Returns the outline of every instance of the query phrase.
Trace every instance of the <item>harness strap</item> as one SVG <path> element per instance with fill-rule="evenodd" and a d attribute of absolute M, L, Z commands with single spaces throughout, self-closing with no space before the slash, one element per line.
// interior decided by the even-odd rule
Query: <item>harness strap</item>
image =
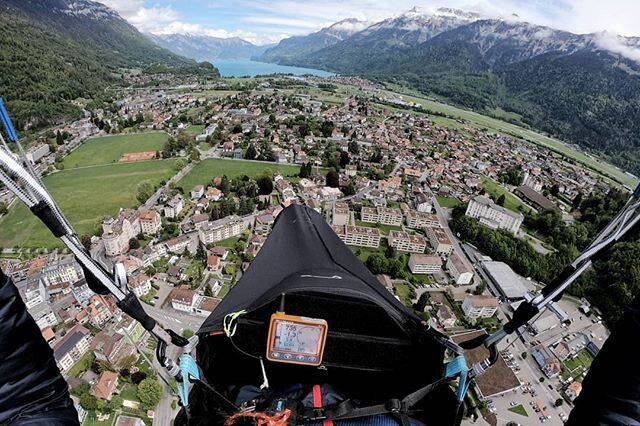
<path fill-rule="evenodd" d="M 314 409 L 322 409 L 323 407 L 321 388 L 319 384 L 315 384 L 312 388 L 312 393 L 313 403 Z M 333 426 L 332 420 L 326 417 L 323 421 L 323 426 Z"/>

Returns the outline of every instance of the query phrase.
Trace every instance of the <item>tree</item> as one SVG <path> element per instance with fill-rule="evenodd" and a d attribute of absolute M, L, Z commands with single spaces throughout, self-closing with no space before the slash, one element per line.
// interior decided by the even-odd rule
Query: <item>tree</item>
<path fill-rule="evenodd" d="M 583 200 L 583 196 L 582 192 L 578 192 L 574 198 L 572 204 L 572 205 L 574 209 L 578 209 L 580 206 Z"/>
<path fill-rule="evenodd" d="M 500 206 L 504 206 L 506 199 L 506 198 L 505 194 L 502 194 L 497 198 L 496 203 Z"/>
<path fill-rule="evenodd" d="M 359 154 L 359 147 L 358 143 L 354 140 L 353 140 L 348 143 L 348 149 L 349 153 L 356 155 Z"/>
<path fill-rule="evenodd" d="M 163 390 L 161 385 L 156 379 L 150 378 L 146 378 L 138 385 L 137 396 L 144 406 L 151 408 L 155 407 L 161 399 Z"/>
<path fill-rule="evenodd" d="M 129 240 L 129 248 L 130 250 L 134 250 L 140 248 L 140 242 L 135 238 L 133 238 Z"/>
<path fill-rule="evenodd" d="M 131 375 L 131 382 L 136 385 L 141 383 L 142 381 L 146 379 L 147 375 L 146 373 L 139 371 L 132 374 Z"/>
<path fill-rule="evenodd" d="M 356 189 L 353 183 L 351 182 L 348 183 L 348 184 L 341 189 L 344 195 L 346 196 L 350 196 L 355 194 L 356 193 Z"/>
<path fill-rule="evenodd" d="M 350 158 L 348 152 L 344 151 L 340 151 L 340 166 L 341 168 L 345 168 L 345 166 L 349 164 L 350 160 Z"/>
<path fill-rule="evenodd" d="M 125 370 L 129 371 L 135 364 L 137 360 L 136 354 L 132 354 L 125 357 L 120 361 L 118 365 L 124 370 Z"/>
<path fill-rule="evenodd" d="M 97 409 L 98 408 L 97 399 L 89 394 L 83 394 L 80 398 L 80 404 L 85 410 L 89 410 L 92 411 Z"/>
<path fill-rule="evenodd" d="M 117 395 L 113 395 L 111 399 L 110 404 L 111 405 L 113 409 L 118 409 L 121 407 L 122 407 L 123 402 L 123 398 L 121 396 Z"/>
<path fill-rule="evenodd" d="M 203 261 L 205 261 L 207 256 L 206 252 L 202 243 L 199 243 L 197 249 L 195 256 L 196 259 Z"/>
<path fill-rule="evenodd" d="M 137 192 L 137 199 L 140 203 L 144 203 L 145 202 L 153 195 L 154 191 L 153 185 L 149 182 L 148 181 L 144 181 L 139 184 L 138 183 Z"/>
<path fill-rule="evenodd" d="M 257 152 L 253 144 L 249 144 L 249 146 L 248 146 L 244 156 L 245 159 L 254 160 L 256 157 L 257 156 Z"/>
<path fill-rule="evenodd" d="M 557 407 L 559 407 L 563 405 L 564 403 L 564 399 L 560 398 L 559 398 L 555 401 L 554 405 Z"/>
<path fill-rule="evenodd" d="M 308 178 L 311 176 L 312 170 L 312 166 L 311 162 L 306 162 L 302 164 L 298 177 L 303 178 Z"/>
<path fill-rule="evenodd" d="M 473 293 L 477 295 L 481 295 L 485 291 L 487 286 L 485 282 L 483 280 L 481 283 L 477 285 Z"/>
<path fill-rule="evenodd" d="M 220 187 L 219 189 L 226 195 L 230 193 L 231 191 L 231 184 L 227 176 L 223 175 L 221 180 Z"/>
<path fill-rule="evenodd" d="M 326 186 L 337 188 L 339 187 L 339 175 L 337 172 L 333 171 L 329 171 L 326 176 Z"/>
<path fill-rule="evenodd" d="M 62 145 L 64 144 L 64 140 L 63 136 L 59 130 L 58 130 L 56 134 L 56 141 L 57 145 Z"/>
<path fill-rule="evenodd" d="M 182 335 L 183 337 L 188 339 L 192 337 L 195 334 L 193 330 L 189 329 L 184 329 L 182 333 Z"/>
<path fill-rule="evenodd" d="M 1 202 L 0 203 L 0 216 L 1 216 L 7 213 L 8 211 L 6 204 L 7 203 Z"/>
<path fill-rule="evenodd" d="M 528 356 L 528 354 L 525 350 L 524 352 L 522 352 L 520 356 L 521 356 L 521 359 L 525 360 Z"/>
<path fill-rule="evenodd" d="M 414 309 L 419 312 L 424 312 L 429 300 L 429 292 L 425 292 L 420 295 L 420 296 L 418 300 L 414 306 Z"/>
<path fill-rule="evenodd" d="M 257 180 L 257 184 L 259 189 L 259 195 L 268 195 L 272 193 L 273 191 L 273 182 L 271 178 L 264 176 L 262 177 L 261 177 Z"/>
<path fill-rule="evenodd" d="M 233 127 L 232 129 L 232 133 L 236 134 L 241 133 L 243 129 L 242 130 L 242 125 L 240 123 L 236 123 Z"/>
<path fill-rule="evenodd" d="M 86 250 L 90 251 L 91 249 L 91 236 L 87 234 L 83 234 L 80 238 L 81 243 Z"/>

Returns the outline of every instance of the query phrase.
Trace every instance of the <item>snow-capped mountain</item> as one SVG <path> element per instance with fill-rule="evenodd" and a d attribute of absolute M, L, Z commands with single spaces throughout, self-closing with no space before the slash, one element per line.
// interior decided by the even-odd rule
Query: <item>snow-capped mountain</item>
<path fill-rule="evenodd" d="M 229 38 L 221 38 L 202 35 L 180 34 L 157 35 L 149 34 L 147 36 L 157 44 L 175 53 L 200 61 L 210 61 L 230 59 L 246 59 L 260 55 L 270 46 L 257 46 L 243 39 L 237 37 Z"/>

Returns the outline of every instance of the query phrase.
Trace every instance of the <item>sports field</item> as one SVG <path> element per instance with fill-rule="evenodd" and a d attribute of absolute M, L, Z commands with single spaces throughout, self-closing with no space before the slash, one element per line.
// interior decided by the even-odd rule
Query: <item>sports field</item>
<path fill-rule="evenodd" d="M 139 204 L 136 199 L 137 185 L 143 181 L 149 181 L 155 184 L 170 177 L 175 173 L 174 168 L 175 160 L 157 160 L 148 162 L 130 163 L 121 163 L 67 170 L 49 176 L 44 179 L 45 184 L 50 191 L 62 210 L 80 235 L 93 233 L 103 216 L 116 214 L 121 207 L 134 207 Z M 50 233 L 28 210 L 23 203 L 15 201 L 8 214 L 0 220 L 0 247 L 8 247 L 51 248 L 61 245 Z"/>
<path fill-rule="evenodd" d="M 168 138 L 167 134 L 163 132 L 150 132 L 144 133 L 108 136 L 88 139 L 85 143 L 64 159 L 64 165 L 66 169 L 113 163 L 117 163 L 121 158 L 123 154 L 130 152 L 155 151 L 162 150 Z"/>
<path fill-rule="evenodd" d="M 284 165 L 271 162 L 246 161 L 242 160 L 211 159 L 206 159 L 195 166 L 193 170 L 177 183 L 186 191 L 190 191 L 192 187 L 201 184 L 206 186 L 211 182 L 214 177 L 225 175 L 230 178 L 246 175 L 252 178 L 256 178 L 266 174 L 270 176 L 276 171 L 280 171 L 286 177 L 296 177 L 300 170 L 300 167 L 296 165 Z"/>

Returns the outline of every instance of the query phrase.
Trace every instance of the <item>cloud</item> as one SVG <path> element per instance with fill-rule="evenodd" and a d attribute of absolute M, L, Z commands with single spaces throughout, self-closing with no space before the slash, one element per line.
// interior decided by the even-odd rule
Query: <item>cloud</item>
<path fill-rule="evenodd" d="M 262 16 L 245 16 L 240 18 L 242 21 L 246 22 L 272 25 L 277 26 L 300 28 L 314 30 L 318 28 L 318 22 L 313 22 L 303 19 L 297 19 Z M 332 24 L 332 21 L 324 21 L 321 25 L 327 26 Z"/>
<path fill-rule="evenodd" d="M 134 14 L 126 18 L 129 22 L 143 32 L 150 32 L 159 31 L 166 26 L 180 19 L 181 15 L 176 11 L 169 7 L 158 7 L 157 6 L 150 8 L 141 8 Z"/>
<path fill-rule="evenodd" d="M 606 32 L 604 32 L 597 35 L 595 39 L 596 45 L 601 48 L 621 55 L 629 59 L 640 63 L 640 46 L 632 46 L 626 43 L 625 40 L 613 34 Z"/>

